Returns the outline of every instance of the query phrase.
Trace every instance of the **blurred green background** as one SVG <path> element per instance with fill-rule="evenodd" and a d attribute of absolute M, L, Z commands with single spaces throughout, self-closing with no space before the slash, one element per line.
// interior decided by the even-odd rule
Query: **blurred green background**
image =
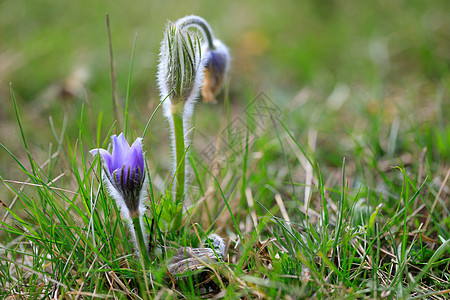
<path fill-rule="evenodd" d="M 65 113 L 68 121 L 67 138 L 74 145 L 80 124 L 81 106 L 85 105 L 84 132 L 91 132 L 84 152 L 96 145 L 97 118 L 102 114 L 101 143 L 113 123 L 109 55 L 105 13 L 110 15 L 113 48 L 121 107 L 124 107 L 133 40 L 137 32 L 135 62 L 131 87 L 130 110 L 131 128 L 139 135 L 159 101 L 156 77 L 159 47 L 165 23 L 188 14 L 200 15 L 210 22 L 216 36 L 229 47 L 232 57 L 229 90 L 232 115 L 240 115 L 245 106 L 260 92 L 265 92 L 284 112 L 284 119 L 301 145 L 307 145 L 312 133 L 317 136 L 314 156 L 326 167 L 339 167 L 345 155 L 357 165 L 371 160 L 394 159 L 406 154 L 415 158 L 427 147 L 430 167 L 438 171 L 448 164 L 449 157 L 450 21 L 450 1 L 346 1 L 342 0 L 296 1 L 117 1 L 48 1 L 2 0 L 0 5 L 0 141 L 26 164 L 26 155 L 20 140 L 9 89 L 10 81 L 14 88 L 30 149 L 37 161 L 45 162 L 56 143 L 49 121 L 49 115 L 58 133 L 62 129 Z M 153 171 L 170 173 L 170 154 L 166 122 L 159 112 L 153 121 L 144 143 Z M 224 94 L 217 105 L 211 106 L 199 103 L 196 109 L 196 128 L 212 138 L 219 130 Z M 0 150 L 0 173 L 4 178 L 20 180 L 23 176 L 7 152 Z M 202 145 L 196 144 L 194 149 L 201 149 Z"/>

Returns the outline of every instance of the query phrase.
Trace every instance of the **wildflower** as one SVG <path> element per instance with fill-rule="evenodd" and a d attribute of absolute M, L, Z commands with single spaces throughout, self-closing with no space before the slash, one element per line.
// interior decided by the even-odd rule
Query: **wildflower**
<path fill-rule="evenodd" d="M 94 155 L 99 154 L 104 162 L 103 175 L 103 179 L 109 188 L 112 195 L 122 210 L 127 216 L 127 212 L 132 215 L 138 213 L 140 206 L 143 206 L 144 191 L 143 187 L 146 178 L 145 173 L 141 138 L 136 139 L 131 148 L 122 133 L 117 138 L 116 134 L 112 136 L 113 148 L 112 154 L 106 150 L 100 148 L 91 150 L 90 153 Z"/>
<path fill-rule="evenodd" d="M 204 61 L 205 67 L 204 73 L 203 84 L 201 92 L 204 102 L 209 103 L 213 103 L 217 100 L 214 99 L 221 90 L 229 69 L 230 56 L 227 47 L 219 40 L 215 39 L 213 42 L 214 48 L 210 48 L 207 44 L 203 45 L 202 53 L 206 53 Z"/>
<path fill-rule="evenodd" d="M 146 194 L 146 175 L 144 165 L 144 157 L 142 147 L 142 139 L 138 137 L 130 147 L 122 132 L 117 138 L 116 134 L 112 136 L 113 149 L 111 154 L 107 150 L 99 148 L 89 151 L 93 155 L 100 155 L 103 162 L 103 168 L 102 175 L 103 181 L 108 187 L 110 194 L 115 200 L 128 224 L 133 239 L 133 243 L 143 265 L 148 259 L 147 247 L 148 243 L 147 236 L 145 233 L 143 217 L 145 213 L 145 208 L 144 201 Z"/>
<path fill-rule="evenodd" d="M 230 57 L 227 47 L 219 40 L 215 38 L 212 30 L 208 23 L 202 17 L 191 15 L 180 19 L 175 23 L 181 28 L 185 28 L 194 27 L 200 30 L 206 40 L 202 47 L 201 51 L 203 56 L 204 74 L 201 92 L 204 102 L 209 103 L 215 103 L 215 97 L 221 90 L 229 69 Z"/>
<path fill-rule="evenodd" d="M 201 53 L 200 38 L 195 32 L 191 32 L 175 23 L 169 22 L 167 25 L 165 34 L 161 44 L 160 57 L 160 62 L 158 68 L 158 84 L 161 92 L 161 96 L 165 97 L 170 94 L 169 98 L 172 105 L 180 103 L 184 104 L 189 101 L 194 100 L 198 97 L 198 93 L 202 82 L 203 72 L 203 65 L 201 62 Z"/>
<path fill-rule="evenodd" d="M 177 22 L 168 22 L 163 40 L 161 44 L 160 61 L 158 68 L 158 83 L 162 99 L 169 98 L 163 104 L 164 114 L 169 121 L 172 146 L 175 154 L 173 167 L 175 179 L 173 186 L 174 194 L 174 199 L 177 207 L 174 220 L 174 227 L 181 227 L 181 214 L 182 204 L 185 194 L 186 164 L 185 153 L 186 145 L 189 132 L 188 128 L 193 111 L 193 107 L 196 99 L 199 95 L 202 82 L 204 65 L 202 64 L 201 47 L 200 39 L 197 33 L 189 31 L 187 27 L 183 27 Z"/>
<path fill-rule="evenodd" d="M 182 204 L 184 200 L 188 167 L 186 163 L 186 150 L 189 146 L 190 123 L 193 112 L 195 101 L 199 95 L 204 76 L 207 75 L 204 99 L 211 103 L 222 86 L 228 68 L 229 56 L 227 48 L 219 41 L 215 40 L 211 29 L 205 20 L 197 16 L 187 16 L 174 22 L 168 22 L 160 49 L 160 60 L 158 68 L 158 83 L 163 103 L 164 114 L 169 121 L 170 131 L 170 137 L 174 155 L 173 172 L 175 178 L 173 186 L 173 194 L 176 207 L 173 227 L 178 230 L 181 225 Z M 199 32 L 206 38 L 208 46 L 203 48 L 207 53 L 206 64 L 202 52 Z M 195 27 L 200 31 L 189 31 L 190 27 Z M 209 68 L 206 74 L 204 68 Z"/>

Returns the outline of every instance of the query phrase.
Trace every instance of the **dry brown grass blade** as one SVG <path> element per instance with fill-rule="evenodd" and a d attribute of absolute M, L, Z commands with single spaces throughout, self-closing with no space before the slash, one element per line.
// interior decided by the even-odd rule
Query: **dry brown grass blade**
<path fill-rule="evenodd" d="M 40 164 L 40 169 L 42 169 L 47 166 L 50 162 L 58 156 L 59 156 L 59 151 L 57 151 L 48 159 L 41 165 Z M 16 194 L 13 199 L 10 205 L 9 204 L 9 209 L 11 210 L 19 198 L 18 194 Z M 7 211 L 3 217 L 2 220 L 3 224 L 6 220 L 6 219 L 9 215 L 9 211 Z M 23 184 L 20 188 L 18 192 L 19 193 L 21 193 L 25 187 L 25 184 Z M 27 178 L 25 182 L 25 183 L 29 183 L 31 179 L 29 178 Z M 53 182 L 57 180 L 55 179 L 51 181 Z M 15 194 L 14 192 L 10 190 L 11 192 L 11 193 Z M 58 179 L 60 178 L 59 176 Z"/>
<path fill-rule="evenodd" d="M 64 294 L 69 295 L 75 295 L 78 297 L 82 296 L 91 297 L 94 299 L 104 299 L 117 298 L 113 295 L 107 295 L 94 293 L 78 291 L 69 291 Z"/>
<path fill-rule="evenodd" d="M 98 258 L 98 256 L 95 256 L 95 257 L 90 266 L 85 276 L 86 279 L 87 277 L 91 271 L 96 262 Z M 80 289 L 79 287 L 78 291 L 81 292 L 84 286 L 86 281 L 84 279 L 80 285 Z M 79 295 L 77 295 L 74 300 L 79 300 L 77 299 L 81 296 Z"/>
<path fill-rule="evenodd" d="M 254 202 L 252 192 L 250 188 L 246 188 L 245 191 L 245 195 L 250 209 L 251 215 L 251 217 L 256 231 L 259 235 L 258 228 L 258 221 L 254 205 Z"/>
<path fill-rule="evenodd" d="M 69 289 L 69 287 L 63 283 L 52 278 L 51 279 L 51 274 L 48 274 L 44 272 L 40 272 L 36 271 L 28 266 L 21 263 L 20 262 L 11 260 L 5 257 L 2 257 L 2 260 L 11 263 L 12 265 L 16 265 L 16 266 L 27 270 L 27 271 L 40 277 L 42 276 L 46 276 L 45 279 L 57 285 L 58 286 L 64 287 L 65 289 Z"/>
<path fill-rule="evenodd" d="M 447 182 L 450 175 L 450 170 L 449 168 L 439 190 L 436 196 L 426 221 L 424 226 L 424 230 L 426 231 L 431 220 L 431 216 L 433 213 L 438 201 L 443 190 L 446 185 Z"/>
<path fill-rule="evenodd" d="M 283 199 L 282 199 L 280 194 L 276 194 L 275 197 L 275 199 L 277 203 L 280 208 L 280 211 L 284 220 L 287 222 L 287 226 L 291 227 L 290 226 L 291 221 L 290 219 L 284 204 Z"/>
<path fill-rule="evenodd" d="M 11 180 L 4 180 L 4 182 L 5 182 L 24 185 L 29 186 L 39 187 L 43 188 L 44 186 L 44 185 L 29 183 L 30 182 L 26 182 Z M 48 187 L 53 190 L 60 191 L 73 194 L 76 195 L 77 193 L 77 192 L 61 188 L 49 186 Z M 49 185 L 53 183 L 60 178 L 66 174 L 64 173 L 62 173 L 56 178 L 50 182 L 49 181 Z"/>

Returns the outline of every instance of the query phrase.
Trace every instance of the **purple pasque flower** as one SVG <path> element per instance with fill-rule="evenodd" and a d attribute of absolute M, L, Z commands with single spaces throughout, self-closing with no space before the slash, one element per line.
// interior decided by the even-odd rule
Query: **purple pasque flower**
<path fill-rule="evenodd" d="M 224 82 L 226 78 L 229 68 L 230 61 L 230 57 L 229 52 L 227 48 L 221 41 L 216 39 L 214 42 L 214 47 L 212 50 L 206 43 L 202 48 L 202 53 L 205 53 L 204 63 L 205 67 L 204 73 L 203 83 L 201 92 L 204 102 L 209 103 L 215 103 L 215 98 L 222 88 Z"/>
<path fill-rule="evenodd" d="M 146 178 L 145 174 L 143 150 L 142 149 L 142 138 L 137 138 L 130 147 L 122 132 L 118 137 L 114 135 L 111 137 L 113 145 L 112 155 L 106 149 L 97 148 L 90 151 L 92 155 L 100 155 L 103 161 L 103 178 L 110 189 L 111 193 L 118 203 L 121 208 L 127 207 L 130 214 L 139 211 L 144 183 Z"/>

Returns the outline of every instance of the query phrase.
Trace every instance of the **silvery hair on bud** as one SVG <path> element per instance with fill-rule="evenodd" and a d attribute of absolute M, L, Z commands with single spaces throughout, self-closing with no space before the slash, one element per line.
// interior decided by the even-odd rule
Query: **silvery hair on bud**
<path fill-rule="evenodd" d="M 213 51 L 221 55 L 224 60 L 225 68 L 224 73 L 227 74 L 229 70 L 230 60 L 231 60 L 228 48 L 224 43 L 217 39 L 215 39 L 213 43 L 214 43 L 214 45 L 215 49 L 210 49 L 209 45 L 207 43 L 203 43 L 202 45 L 203 63 L 204 64 L 205 64 L 209 61 L 207 61 L 208 57 L 207 52 L 212 50 Z"/>
<path fill-rule="evenodd" d="M 217 39 L 214 40 L 214 45 L 215 49 L 213 51 L 216 53 L 220 54 L 224 60 L 225 69 L 224 71 L 225 75 L 228 73 L 231 59 L 230 56 L 228 48 L 224 43 Z M 207 43 L 203 43 L 202 46 L 202 53 L 204 53 L 204 57 L 203 62 L 205 65 L 208 61 L 207 60 L 209 56 L 207 54 L 208 51 L 211 51 Z"/>
<path fill-rule="evenodd" d="M 215 40 L 214 35 L 212 29 L 207 21 L 201 17 L 194 15 L 189 15 L 184 17 L 177 20 L 176 23 L 178 26 L 185 27 L 194 27 L 201 31 L 204 35 L 206 39 L 211 41 Z"/>
<path fill-rule="evenodd" d="M 219 256 L 224 257 L 225 257 L 226 251 L 226 246 L 225 242 L 223 238 L 217 234 L 213 233 L 203 240 L 203 243 L 205 247 L 212 247 L 216 251 Z"/>
<path fill-rule="evenodd" d="M 188 28 L 180 26 L 178 22 L 174 23 L 169 21 L 166 27 L 164 37 L 161 44 L 157 78 L 160 91 L 161 99 L 164 99 L 172 92 L 168 99 L 164 102 L 163 107 L 165 116 L 169 119 L 171 118 L 171 111 L 170 107 L 173 101 L 181 101 L 175 97 L 181 97 L 184 104 L 184 118 L 188 118 L 192 115 L 194 103 L 199 96 L 199 92 L 202 84 L 204 66 L 202 62 L 201 48 L 200 43 L 200 38 L 196 32 L 188 31 Z M 176 89 L 178 84 L 181 84 L 182 95 L 177 95 L 173 89 Z M 184 58 L 186 54 L 191 57 L 186 61 L 193 62 L 190 67 L 185 65 Z M 187 86 L 184 86 L 186 75 L 192 77 Z M 183 49 L 183 42 L 190 42 L 192 48 L 188 47 Z M 186 74 L 187 70 L 191 71 L 191 74 Z M 176 62 L 176 58 L 183 58 Z M 172 46 L 169 39 L 172 39 Z M 169 35 L 174 33 L 174 37 Z M 176 47 L 173 47 L 174 43 Z M 175 77 L 177 75 L 181 76 Z"/>

